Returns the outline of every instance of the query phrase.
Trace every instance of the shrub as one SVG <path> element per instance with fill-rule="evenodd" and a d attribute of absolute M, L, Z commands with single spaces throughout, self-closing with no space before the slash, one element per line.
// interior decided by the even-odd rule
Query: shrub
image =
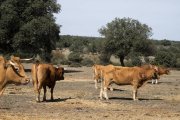
<path fill-rule="evenodd" d="M 179 57 L 176 61 L 176 67 L 179 68 L 180 68 L 180 59 Z"/>
<path fill-rule="evenodd" d="M 158 65 L 162 65 L 168 67 L 174 67 L 176 63 L 176 59 L 175 55 L 170 52 L 167 52 L 162 51 L 158 52 L 155 56 L 155 63 Z"/>
<path fill-rule="evenodd" d="M 134 56 L 130 59 L 132 60 L 132 65 L 135 66 L 139 66 L 143 63 L 142 62 L 139 56 Z"/>
<path fill-rule="evenodd" d="M 71 52 L 73 53 L 70 53 L 68 57 L 69 61 L 77 63 L 80 63 L 82 61 L 82 57 L 81 57 L 80 53 L 76 52 Z"/>
<path fill-rule="evenodd" d="M 83 66 L 91 66 L 95 63 L 91 60 L 92 59 L 86 58 L 82 60 L 81 63 Z"/>

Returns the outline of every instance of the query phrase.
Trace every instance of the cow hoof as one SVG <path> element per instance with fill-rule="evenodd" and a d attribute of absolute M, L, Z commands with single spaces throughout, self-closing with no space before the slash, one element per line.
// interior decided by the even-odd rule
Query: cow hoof
<path fill-rule="evenodd" d="M 109 99 L 110 98 L 106 98 L 107 102 Z"/>
<path fill-rule="evenodd" d="M 36 102 L 39 103 L 40 101 L 40 99 L 36 99 Z"/>
<path fill-rule="evenodd" d="M 110 88 L 110 91 L 114 91 L 114 89 L 112 88 Z"/>
<path fill-rule="evenodd" d="M 41 102 L 36 100 L 36 103 L 40 103 Z"/>
<path fill-rule="evenodd" d="M 137 98 L 135 99 L 133 100 L 135 101 L 139 101 L 139 99 Z"/>

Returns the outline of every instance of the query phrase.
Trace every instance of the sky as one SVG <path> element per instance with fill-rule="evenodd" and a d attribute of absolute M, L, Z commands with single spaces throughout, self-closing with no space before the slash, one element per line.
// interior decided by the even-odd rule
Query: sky
<path fill-rule="evenodd" d="M 101 37 L 98 31 L 101 27 L 106 26 L 106 24 L 112 21 L 116 18 L 131 18 L 137 20 L 143 24 L 146 24 L 153 29 L 152 30 L 153 35 L 150 37 L 153 39 L 161 40 L 165 39 L 169 40 L 180 41 L 180 0 L 56 0 L 61 6 L 61 10 L 58 14 L 54 14 L 56 19 L 56 24 L 62 25 L 61 30 L 61 35 L 73 35 L 82 36 L 97 37 Z"/>

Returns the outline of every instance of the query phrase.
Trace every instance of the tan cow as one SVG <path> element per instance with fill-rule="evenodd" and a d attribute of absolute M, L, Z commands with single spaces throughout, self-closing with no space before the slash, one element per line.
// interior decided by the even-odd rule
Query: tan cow
<path fill-rule="evenodd" d="M 104 97 L 107 99 L 109 99 L 107 94 L 107 90 L 108 86 L 112 83 L 114 83 L 118 85 L 132 85 L 133 87 L 133 100 L 138 100 L 137 97 L 137 89 L 143 85 L 147 80 L 151 80 L 154 75 L 157 74 L 157 67 L 155 70 L 154 68 L 144 69 L 140 67 L 123 67 L 119 68 L 114 68 L 116 69 L 110 72 L 107 72 L 103 74 L 104 81 L 102 86 L 101 88 L 100 95 L 100 99 L 102 99 L 104 94 Z"/>
<path fill-rule="evenodd" d="M 17 85 L 24 84 L 24 85 L 29 83 L 30 79 L 30 78 L 26 76 L 23 65 L 19 62 L 16 61 L 14 56 L 10 57 L 12 58 L 6 62 L 6 61 L 3 56 L 0 56 L 0 95 L 2 95 L 5 88 L 8 84 L 15 84 Z"/>
<path fill-rule="evenodd" d="M 57 68 L 50 64 L 33 64 L 32 67 L 32 77 L 34 89 L 37 95 L 36 101 L 39 102 L 40 102 L 40 93 L 42 86 L 44 90 L 43 102 L 44 101 L 46 101 L 46 86 L 48 86 L 51 90 L 51 100 L 53 100 L 53 91 L 57 80 L 64 80 L 64 68 L 60 67 Z"/>
<path fill-rule="evenodd" d="M 99 65 L 95 64 L 95 66 L 94 64 L 92 68 L 93 70 L 93 77 L 95 84 L 95 88 L 98 89 L 97 83 L 101 81 L 102 81 L 102 76 L 103 72 L 108 72 L 113 70 L 114 68 L 114 66 L 112 65 L 103 66 L 105 65 Z M 109 89 L 114 90 L 112 88 Z"/>

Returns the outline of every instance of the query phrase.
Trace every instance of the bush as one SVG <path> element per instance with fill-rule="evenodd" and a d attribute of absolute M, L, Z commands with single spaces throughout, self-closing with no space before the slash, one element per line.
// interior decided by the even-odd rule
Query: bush
<path fill-rule="evenodd" d="M 179 57 L 176 61 L 176 67 L 179 68 L 180 68 L 180 59 Z"/>
<path fill-rule="evenodd" d="M 140 58 L 138 57 L 140 56 L 134 56 L 130 59 L 132 60 L 132 65 L 135 66 L 141 66 L 142 62 Z"/>
<path fill-rule="evenodd" d="M 155 56 L 155 63 L 158 65 L 162 65 L 168 67 L 175 67 L 176 62 L 176 58 L 175 55 L 170 52 L 167 52 L 162 51 L 158 52 Z"/>
<path fill-rule="evenodd" d="M 95 63 L 90 59 L 86 58 L 82 60 L 81 63 L 83 66 L 88 66 L 89 67 L 93 65 Z"/>
<path fill-rule="evenodd" d="M 72 67 L 81 67 L 81 64 L 80 63 L 72 62 L 71 62 L 69 66 Z"/>
<path fill-rule="evenodd" d="M 73 52 L 71 53 L 70 53 L 68 57 L 69 61 L 77 63 L 80 63 L 82 60 L 82 58 L 80 54 L 81 53 Z"/>

